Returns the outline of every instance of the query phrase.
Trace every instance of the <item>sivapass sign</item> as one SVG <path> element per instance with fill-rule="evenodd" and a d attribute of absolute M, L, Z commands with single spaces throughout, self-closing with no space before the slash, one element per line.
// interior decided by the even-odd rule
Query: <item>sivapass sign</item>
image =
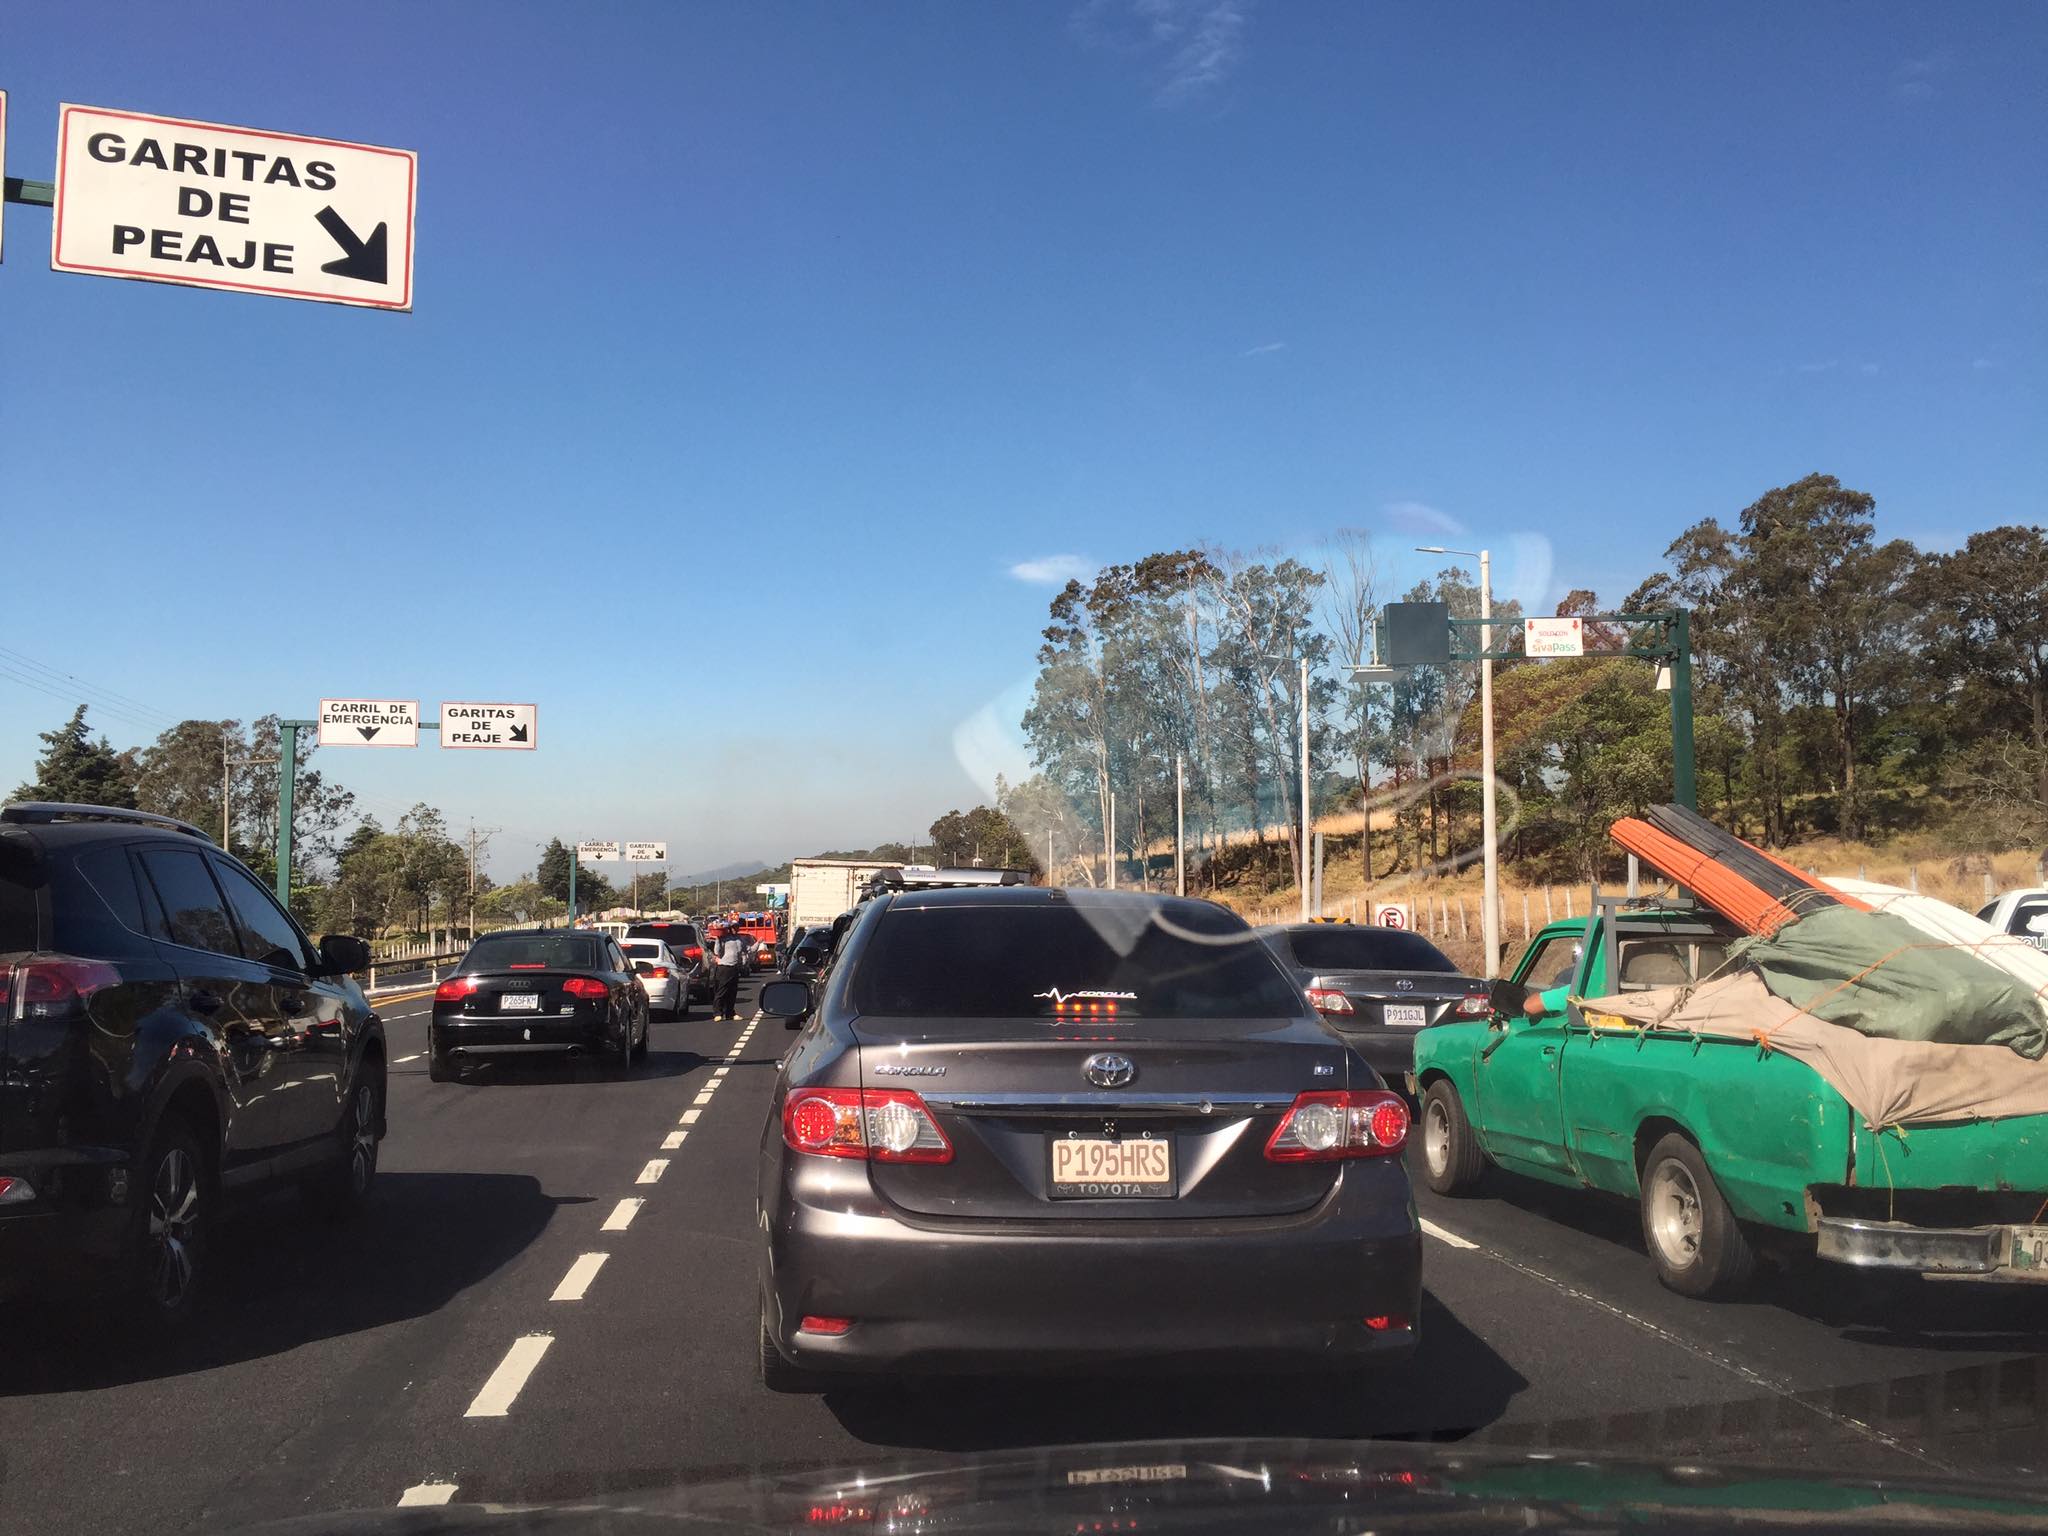
<path fill-rule="evenodd" d="M 1579 617 L 1531 617 L 1524 620 L 1524 653 L 1530 657 L 1576 657 L 1584 654 L 1584 620 Z"/>
<path fill-rule="evenodd" d="M 55 270 L 188 285 L 392 310 L 411 309 L 417 155 L 401 149 L 66 103 L 60 106 L 51 265 Z"/>

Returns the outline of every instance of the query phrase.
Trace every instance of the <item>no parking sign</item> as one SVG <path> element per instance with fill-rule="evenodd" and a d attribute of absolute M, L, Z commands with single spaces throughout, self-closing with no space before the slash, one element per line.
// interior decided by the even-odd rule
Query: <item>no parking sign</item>
<path fill-rule="evenodd" d="M 1383 902 L 1375 904 L 1372 910 L 1372 925 L 1398 929 L 1413 929 L 1413 916 L 1411 907 L 1404 903 Z"/>

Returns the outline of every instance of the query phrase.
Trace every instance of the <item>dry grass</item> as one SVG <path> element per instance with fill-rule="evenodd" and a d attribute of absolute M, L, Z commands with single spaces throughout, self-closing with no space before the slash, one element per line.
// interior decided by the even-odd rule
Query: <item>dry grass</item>
<path fill-rule="evenodd" d="M 1974 913 L 1998 892 L 2045 883 L 2035 853 L 1957 854 L 1932 836 L 1904 839 L 1878 847 L 1827 836 L 1787 846 L 1779 855 L 1795 866 L 1826 876 L 1851 876 L 1911 888 Z M 1373 902 L 1394 901 L 1411 905 L 1416 929 L 1431 937 L 1453 960 L 1477 974 L 1482 966 L 1481 920 L 1483 877 L 1477 865 L 1454 876 L 1416 881 L 1400 879 L 1377 881 L 1368 892 L 1352 857 L 1340 868 L 1326 863 L 1323 912 L 1367 922 Z M 1501 889 L 1503 958 L 1512 960 L 1532 932 L 1551 918 L 1585 913 L 1590 895 L 1590 884 L 1523 884 L 1504 877 Z M 1256 924 L 1299 920 L 1299 889 L 1291 886 L 1281 891 L 1252 893 L 1224 890 L 1215 898 Z M 1645 895 L 1673 889 L 1645 867 L 1641 887 Z M 1609 893 L 1621 890 L 1622 880 L 1604 883 Z"/>

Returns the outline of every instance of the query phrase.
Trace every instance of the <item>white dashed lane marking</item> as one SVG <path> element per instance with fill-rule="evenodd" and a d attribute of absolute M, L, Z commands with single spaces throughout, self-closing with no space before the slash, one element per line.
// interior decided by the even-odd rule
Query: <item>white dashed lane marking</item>
<path fill-rule="evenodd" d="M 694 1106 L 701 1107 L 709 1103 L 712 1097 L 712 1091 L 708 1088 L 698 1094 L 693 1101 Z"/>
<path fill-rule="evenodd" d="M 536 1333 L 523 1335 L 515 1340 L 502 1361 L 477 1394 L 464 1414 L 469 1418 L 507 1416 L 520 1391 L 553 1342 L 552 1335 Z"/>
<path fill-rule="evenodd" d="M 398 1507 L 436 1506 L 448 1504 L 459 1485 L 451 1483 L 423 1483 L 406 1488 L 398 1501 Z"/>
<path fill-rule="evenodd" d="M 668 1165 L 667 1159 L 651 1159 L 643 1167 L 636 1179 L 637 1184 L 651 1184 L 660 1180 Z"/>
<path fill-rule="evenodd" d="M 645 1202 L 641 1198 L 622 1198 L 616 1205 L 603 1224 L 601 1230 L 606 1231 L 623 1231 L 629 1228 L 634 1218 Z"/>
<path fill-rule="evenodd" d="M 684 1111 L 679 1123 L 685 1126 L 694 1125 L 700 1117 L 702 1110 L 693 1108 Z"/>
<path fill-rule="evenodd" d="M 608 1258 L 605 1252 L 583 1253 L 575 1260 L 549 1299 L 553 1301 L 578 1301 L 583 1299 L 589 1287 Z"/>
<path fill-rule="evenodd" d="M 664 1139 L 662 1145 L 663 1150 L 673 1151 L 678 1149 L 683 1145 L 688 1133 L 684 1131 L 679 1130 L 669 1133 Z"/>
<path fill-rule="evenodd" d="M 1426 1235 L 1437 1239 L 1454 1248 L 1465 1250 L 1478 1250 L 1479 1244 L 1444 1229 L 1425 1219 L 1420 1222 L 1421 1231 Z"/>
<path fill-rule="evenodd" d="M 395 1064 L 402 1065 L 421 1060 L 421 1053 L 415 1053 L 397 1058 Z M 452 1489 L 453 1485 L 419 1485 L 423 1487 L 436 1487 L 447 1486 Z"/>

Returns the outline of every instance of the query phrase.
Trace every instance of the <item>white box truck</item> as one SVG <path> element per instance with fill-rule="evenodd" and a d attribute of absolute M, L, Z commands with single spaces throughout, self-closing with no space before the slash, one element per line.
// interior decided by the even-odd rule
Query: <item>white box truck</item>
<path fill-rule="evenodd" d="M 798 927 L 823 926 L 855 905 L 866 882 L 879 871 L 901 867 L 900 863 L 826 859 L 794 859 L 791 864 L 786 934 L 793 934 Z"/>

